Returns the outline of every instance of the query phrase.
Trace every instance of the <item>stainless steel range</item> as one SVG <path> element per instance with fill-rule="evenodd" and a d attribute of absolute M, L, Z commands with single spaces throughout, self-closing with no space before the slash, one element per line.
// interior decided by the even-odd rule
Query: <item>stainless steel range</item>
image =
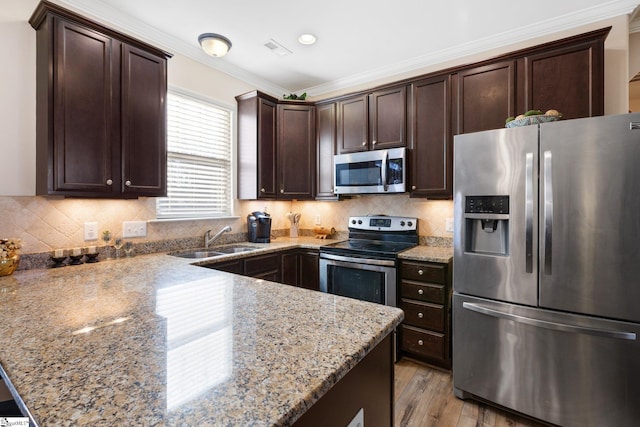
<path fill-rule="evenodd" d="M 379 215 L 349 217 L 349 240 L 323 246 L 320 250 L 320 291 L 392 306 L 396 306 L 397 254 L 418 244 L 417 218 Z"/>

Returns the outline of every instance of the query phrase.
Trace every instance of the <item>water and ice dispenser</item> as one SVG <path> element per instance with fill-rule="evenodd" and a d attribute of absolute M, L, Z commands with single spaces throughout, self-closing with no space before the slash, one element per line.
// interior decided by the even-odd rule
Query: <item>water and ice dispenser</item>
<path fill-rule="evenodd" d="M 509 243 L 509 196 L 465 196 L 465 203 L 464 219 L 465 235 L 465 252 L 476 253 L 490 255 L 507 256 L 509 252 L 508 241 Z"/>

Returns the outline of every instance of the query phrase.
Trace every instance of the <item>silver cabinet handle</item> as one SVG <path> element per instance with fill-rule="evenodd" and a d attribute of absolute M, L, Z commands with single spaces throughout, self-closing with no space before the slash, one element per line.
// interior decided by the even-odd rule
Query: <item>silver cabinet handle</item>
<path fill-rule="evenodd" d="M 113 184 L 113 180 L 112 179 L 108 179 L 106 182 L 107 185 L 111 186 Z"/>
<path fill-rule="evenodd" d="M 425 272 L 421 269 L 419 269 L 418 272 L 419 275 L 423 275 L 424 273 Z"/>
<path fill-rule="evenodd" d="M 526 153 L 525 162 L 525 242 L 525 269 L 526 273 L 533 273 L 533 153 Z"/>
<path fill-rule="evenodd" d="M 260 192 L 265 193 L 265 188 L 261 188 L 260 191 Z"/>
<path fill-rule="evenodd" d="M 373 140 L 372 143 L 372 145 L 376 145 L 377 141 Z"/>
<path fill-rule="evenodd" d="M 131 187 L 131 182 L 132 181 L 129 180 L 125 181 L 125 186 L 129 187 L 130 185 Z"/>
<path fill-rule="evenodd" d="M 482 314 L 526 324 L 536 327 L 540 327 L 553 330 L 574 333 L 579 333 L 601 337 L 614 338 L 628 340 L 636 340 L 636 334 L 632 332 L 618 331 L 613 331 L 596 328 L 592 328 L 549 321 L 518 315 L 501 311 L 475 303 L 463 302 L 463 308 Z"/>
<path fill-rule="evenodd" d="M 418 345 L 422 346 L 424 344 L 423 340 L 418 340 Z"/>
<path fill-rule="evenodd" d="M 544 237 L 543 249 L 544 249 L 543 259 L 544 265 L 544 272 L 547 276 L 552 274 L 552 239 L 553 217 L 553 199 L 552 170 L 552 153 L 549 151 L 544 151 L 544 187 L 543 191 L 544 197 L 543 215 Z"/>
<path fill-rule="evenodd" d="M 423 295 L 424 293 L 423 289 L 419 289 L 418 292 L 419 295 Z"/>
<path fill-rule="evenodd" d="M 421 320 L 424 316 L 424 314 L 420 312 L 417 314 L 418 319 L 419 317 Z"/>
<path fill-rule="evenodd" d="M 284 193 L 284 189 L 281 189 L 280 192 L 282 195 Z"/>
<path fill-rule="evenodd" d="M 367 145 L 366 141 L 363 141 L 362 144 L 362 146 L 366 146 Z"/>
<path fill-rule="evenodd" d="M 417 187 L 414 185 L 413 184 L 411 188 L 413 189 L 411 190 L 416 190 Z"/>

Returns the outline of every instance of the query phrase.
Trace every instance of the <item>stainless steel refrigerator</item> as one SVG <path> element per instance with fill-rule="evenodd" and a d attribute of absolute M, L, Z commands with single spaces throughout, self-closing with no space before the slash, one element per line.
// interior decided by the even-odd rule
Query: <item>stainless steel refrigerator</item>
<path fill-rule="evenodd" d="M 556 122 L 455 136 L 454 159 L 453 370 L 454 393 L 461 398 L 479 398 L 554 424 L 565 426 L 635 426 L 640 424 L 640 113 Z"/>

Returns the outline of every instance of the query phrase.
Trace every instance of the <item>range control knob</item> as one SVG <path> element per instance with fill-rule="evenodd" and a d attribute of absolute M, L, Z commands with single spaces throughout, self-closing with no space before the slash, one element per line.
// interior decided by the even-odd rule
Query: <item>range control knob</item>
<path fill-rule="evenodd" d="M 411 227 L 413 226 L 413 222 L 412 221 L 408 221 L 407 224 L 410 228 Z"/>
<path fill-rule="evenodd" d="M 357 222 L 360 226 L 362 224 L 362 220 L 358 220 Z"/>
<path fill-rule="evenodd" d="M 351 223 L 355 225 L 356 224 L 356 220 L 354 218 L 353 220 L 352 218 Z"/>
<path fill-rule="evenodd" d="M 403 228 L 405 225 L 405 221 L 400 221 L 400 224 Z"/>

